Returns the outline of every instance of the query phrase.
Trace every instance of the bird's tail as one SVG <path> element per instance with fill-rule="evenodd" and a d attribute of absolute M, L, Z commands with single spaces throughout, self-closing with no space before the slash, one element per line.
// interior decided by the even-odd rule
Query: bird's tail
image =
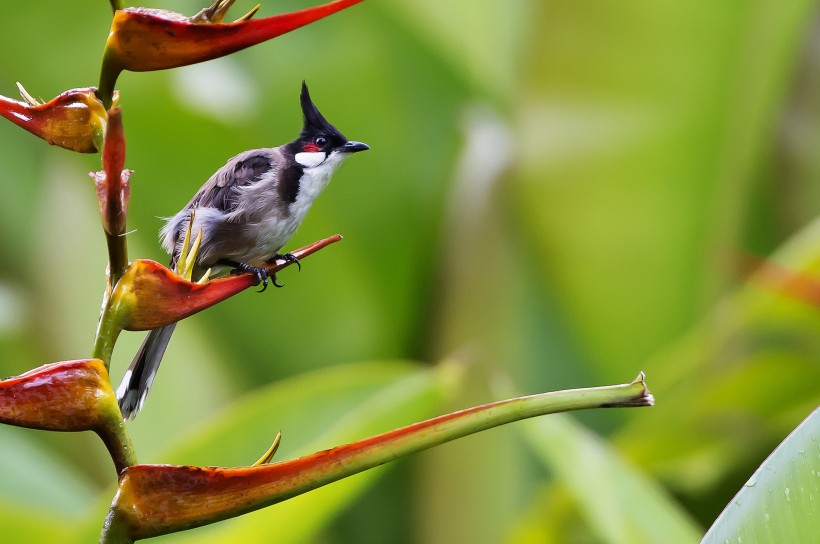
<path fill-rule="evenodd" d="M 176 323 L 152 330 L 148 334 L 134 357 L 117 390 L 117 397 L 120 409 L 124 418 L 133 419 L 142 407 L 152 384 L 175 327 Z"/>

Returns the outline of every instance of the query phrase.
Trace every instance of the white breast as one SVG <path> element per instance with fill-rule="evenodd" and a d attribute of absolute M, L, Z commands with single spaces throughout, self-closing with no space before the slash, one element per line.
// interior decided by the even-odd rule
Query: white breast
<path fill-rule="evenodd" d="M 318 165 L 304 168 L 296 200 L 288 205 L 285 214 L 271 212 L 263 216 L 260 222 L 252 227 L 257 229 L 257 246 L 247 260 L 248 264 L 253 264 L 252 260 L 263 262 L 283 248 L 296 232 L 314 201 L 328 185 L 333 174 L 337 170 L 348 154 L 334 152 Z M 310 153 L 305 155 L 325 155 L 322 153 Z"/>

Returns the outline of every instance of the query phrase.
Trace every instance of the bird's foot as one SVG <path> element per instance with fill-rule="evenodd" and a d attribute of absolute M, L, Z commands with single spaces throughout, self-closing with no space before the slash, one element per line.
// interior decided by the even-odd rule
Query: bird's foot
<path fill-rule="evenodd" d="M 252 266 L 245 263 L 237 263 L 234 272 L 245 272 L 254 274 L 262 284 L 262 288 L 259 292 L 264 292 L 267 288 L 270 281 L 275 287 L 280 288 L 284 286 L 284 284 L 279 285 L 275 274 L 270 274 L 267 268 L 257 267 Z"/>
<path fill-rule="evenodd" d="M 299 271 L 301 271 L 301 265 L 300 260 L 296 256 L 291 253 L 281 254 L 277 253 L 266 262 L 273 264 L 277 260 L 281 259 L 286 261 L 297 265 Z"/>

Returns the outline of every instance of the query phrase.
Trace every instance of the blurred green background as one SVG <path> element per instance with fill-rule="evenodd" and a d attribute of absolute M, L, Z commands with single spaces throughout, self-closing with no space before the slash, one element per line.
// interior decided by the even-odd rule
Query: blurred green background
<path fill-rule="evenodd" d="M 119 81 L 132 179 L 129 255 L 166 261 L 155 232 L 227 158 L 243 150 L 293 140 L 301 125 L 298 92 L 304 78 L 320 110 L 350 138 L 367 142 L 373 150 L 350 159 L 317 203 L 289 248 L 338 232 L 346 239 L 279 275 L 285 289 L 244 293 L 180 324 L 145 409 L 130 427 L 140 461 L 230 465 L 251 464 L 282 430 L 281 460 L 505 395 L 625 382 L 644 369 L 658 405 L 652 409 L 599 411 L 518 424 L 449 444 L 236 520 L 155 540 L 159 542 L 470 543 L 695 542 L 766 456 L 820 401 L 820 307 L 748 278 L 742 256 L 750 253 L 775 260 L 796 274 L 820 280 L 820 140 L 820 20 L 815 3 L 805 1 L 639 2 L 370 0 L 318 23 L 224 59 L 173 71 L 123 75 Z M 0 125 L 0 374 L 15 375 L 46 362 L 88 357 L 99 312 L 107 256 L 88 171 L 99 169 L 99 159 L 54 148 L 4 121 Z M 6 542 L 95 541 L 115 486 L 111 462 L 97 437 L 0 428 L 0 515 Z M 105 1 L 15 3 L 0 21 L 0 94 L 13 97 L 19 80 L 33 96 L 49 99 L 67 88 L 95 85 L 111 14 Z M 142 335 L 125 332 L 116 348 L 111 377 L 117 384 Z M 169 0 L 143 4 L 193 14 L 204 2 Z M 260 16 L 306 7 L 302 0 L 263 3 Z M 238 17 L 255 3 L 238 0 L 231 13 Z"/>

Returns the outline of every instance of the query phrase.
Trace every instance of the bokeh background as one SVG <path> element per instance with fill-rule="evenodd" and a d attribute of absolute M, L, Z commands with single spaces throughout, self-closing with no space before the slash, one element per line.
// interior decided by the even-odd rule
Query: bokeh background
<path fill-rule="evenodd" d="M 810 1 L 640 2 L 371 0 L 315 24 L 225 59 L 168 72 L 123 75 L 119 81 L 132 179 L 129 256 L 164 260 L 155 232 L 226 159 L 242 150 L 290 142 L 301 127 L 298 91 L 305 78 L 321 111 L 348 136 L 373 148 L 349 160 L 314 207 L 290 248 L 339 232 L 346 238 L 279 276 L 286 288 L 240 295 L 180 324 L 143 413 L 129 426 L 141 461 L 229 465 L 252 464 L 281 429 L 280 460 L 314 451 L 452 410 L 514 394 L 630 381 L 642 369 L 658 401 L 652 409 L 597 411 L 516 424 L 431 450 L 243 518 L 154 541 L 166 543 L 542 543 L 695 542 L 767 454 L 819 403 L 820 387 L 820 307 L 750 273 L 753 254 L 776 262 L 805 281 L 820 281 L 820 17 Z M 105 248 L 88 171 L 99 169 L 99 158 L 50 147 L 5 121 L 0 124 L 0 373 L 12 376 L 49 361 L 89 356 L 104 283 Z M 0 517 L 6 542 L 94 542 L 115 487 L 111 462 L 97 437 L 0 428 Z M 95 85 L 111 12 L 104 0 L 13 3 L 0 20 L 0 95 L 16 96 L 15 81 L 45 100 L 71 87 Z M 142 335 L 124 332 L 115 352 L 111 378 L 118 382 Z M 169 0 L 143 4 L 193 14 L 204 2 Z M 307 6 L 304 0 L 263 3 L 260 16 Z M 250 9 L 254 2 L 237 0 L 234 17 Z"/>

